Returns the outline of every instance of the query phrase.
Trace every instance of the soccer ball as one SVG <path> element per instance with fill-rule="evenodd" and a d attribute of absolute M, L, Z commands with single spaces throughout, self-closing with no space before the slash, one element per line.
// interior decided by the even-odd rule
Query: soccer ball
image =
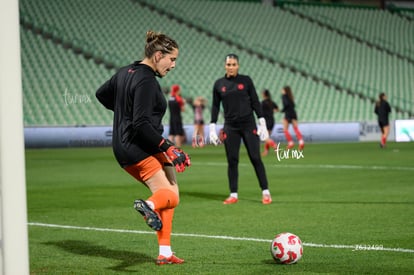
<path fill-rule="evenodd" d="M 273 258 L 277 263 L 282 264 L 291 264 L 295 263 L 300 260 L 303 254 L 303 250 L 302 243 L 300 239 L 297 235 L 291 233 L 285 232 L 276 235 L 271 244 L 270 250 Z"/>

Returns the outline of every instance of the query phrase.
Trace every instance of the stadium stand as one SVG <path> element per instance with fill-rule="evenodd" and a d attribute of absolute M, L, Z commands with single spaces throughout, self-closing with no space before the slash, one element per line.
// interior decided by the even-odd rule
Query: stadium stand
<path fill-rule="evenodd" d="M 94 91 L 118 68 L 141 57 L 145 32 L 150 29 L 168 33 L 178 41 L 181 49 L 177 67 L 164 79 L 160 79 L 161 85 L 166 88 L 175 83 L 182 85 L 184 96 L 188 98 L 203 95 L 210 100 L 212 86 L 215 80 L 224 74 L 224 56 L 232 51 L 240 55 L 241 73 L 251 75 L 259 93 L 264 88 L 270 89 L 276 102 L 280 104 L 280 89 L 285 85 L 292 86 L 297 101 L 299 118 L 302 122 L 319 121 L 323 122 L 375 120 L 373 102 L 381 90 L 386 92 L 394 110 L 393 119 L 413 116 L 414 66 L 410 61 L 369 46 L 310 21 L 299 13 L 305 13 L 308 18 L 323 12 L 294 7 L 295 13 L 285 8 L 278 8 L 251 2 L 178 0 L 174 1 L 151 0 L 118 1 L 112 0 L 90 1 L 20 0 L 24 110 L 25 125 L 111 125 L 111 114 L 95 102 Z M 388 14 L 391 36 L 403 41 L 392 49 L 397 52 L 403 50 L 406 31 L 394 32 L 394 28 L 401 26 L 401 19 Z M 189 105 L 184 115 L 184 122 L 191 125 L 193 116 Z M 378 13 L 385 12 L 372 10 L 374 24 Z M 405 28 L 412 32 L 414 25 L 404 23 Z M 368 26 L 361 31 L 371 32 L 372 27 Z M 228 16 L 229 9 L 238 17 Z M 372 33 L 367 39 L 375 38 L 378 34 Z M 209 120 L 209 111 L 205 111 L 205 119 Z M 331 8 L 337 13 L 341 13 L 340 9 Z M 163 123 L 169 123 L 167 114 Z M 346 21 L 348 17 L 343 15 L 341 20 Z M 381 38 L 379 42 L 389 41 Z"/>
<path fill-rule="evenodd" d="M 394 92 L 401 73 L 397 70 L 387 70 L 384 74 L 383 69 L 395 65 L 403 69 L 407 81 L 403 83 L 398 92 L 407 91 L 402 97 L 407 98 L 412 102 L 412 84 L 409 80 L 414 68 L 410 58 L 403 58 L 399 61 L 400 54 L 396 54 L 396 58 L 388 58 L 388 51 L 379 51 L 366 44 L 362 44 L 356 40 L 333 32 L 319 24 L 305 20 L 295 14 L 291 14 L 283 9 L 271 9 L 267 6 L 254 3 L 230 3 L 232 13 L 245 20 L 236 21 L 234 17 L 226 15 L 230 8 L 220 4 L 221 2 L 212 3 L 203 1 L 197 1 L 179 0 L 167 5 L 162 1 L 156 0 L 143 2 L 176 14 L 172 5 L 177 6 L 178 16 L 183 17 L 183 10 L 186 17 L 197 13 L 197 17 L 204 16 L 204 21 L 210 18 L 210 30 L 215 27 L 215 32 L 231 37 L 231 33 L 224 28 L 234 27 L 232 31 L 236 36 L 233 42 L 240 45 L 239 41 L 254 51 L 258 43 L 268 48 L 268 57 L 282 64 L 286 64 L 300 71 L 342 88 L 358 95 L 372 99 L 377 96 L 369 92 L 375 90 L 384 90 L 388 93 L 397 96 Z M 397 17 L 393 18 L 395 22 L 384 29 L 382 24 L 378 24 L 386 34 L 400 37 L 406 47 L 414 46 L 412 32 L 413 26 Z M 376 14 L 383 14 L 383 11 L 376 9 L 374 15 L 361 13 L 360 18 L 371 18 L 372 24 L 360 24 L 361 27 L 365 25 L 366 31 L 375 33 L 371 30 L 374 23 L 381 22 L 382 18 L 375 19 Z M 400 101 L 397 105 L 400 109 L 411 110 L 404 102 Z M 193 5 L 185 12 L 184 8 L 190 1 Z M 368 91 L 358 89 L 361 85 L 369 87 Z M 378 66 L 377 61 L 385 62 Z M 271 54 L 277 52 L 277 57 Z M 338 82 L 338 77 L 344 81 Z M 342 8 L 333 8 L 340 11 Z M 401 26 L 405 31 L 400 31 Z M 354 17 L 349 19 L 355 21 Z"/>
<path fill-rule="evenodd" d="M 379 10 L 375 8 L 362 8 L 355 6 L 350 7 L 346 6 L 341 7 L 335 6 L 307 5 L 294 5 L 291 3 L 283 5 L 283 8 L 288 10 L 311 21 L 351 38 L 366 44 L 370 47 L 374 47 L 391 55 L 394 55 L 401 59 L 405 59 L 412 63 L 414 62 L 414 38 L 412 35 L 412 22 L 411 22 L 395 13 L 391 13 L 386 10 Z"/>

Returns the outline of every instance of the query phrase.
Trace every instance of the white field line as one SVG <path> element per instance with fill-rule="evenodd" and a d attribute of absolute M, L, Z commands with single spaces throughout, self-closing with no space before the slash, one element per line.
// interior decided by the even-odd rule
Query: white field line
<path fill-rule="evenodd" d="M 391 170 L 410 171 L 414 171 L 414 167 L 396 166 L 379 166 L 349 165 L 338 165 L 322 164 L 316 165 L 308 164 L 310 165 L 302 164 L 292 165 L 280 163 L 276 162 L 272 167 L 275 166 L 285 168 L 304 168 L 313 169 L 317 168 L 322 169 L 341 169 L 364 170 Z M 211 166 L 219 166 L 223 167 L 228 164 L 224 162 L 201 162 L 203 163 L 196 162 L 192 162 L 192 165 L 197 164 Z M 239 163 L 239 166 L 251 166 L 251 163 Z"/>
<path fill-rule="evenodd" d="M 414 253 L 414 249 L 396 248 L 387 248 L 380 245 L 370 245 L 366 244 L 350 245 L 324 244 L 320 244 L 310 243 L 304 242 L 303 245 L 308 247 L 325 248 L 347 249 L 351 249 L 354 251 L 364 250 L 375 251 L 400 252 L 405 253 Z M 65 229 L 82 230 L 96 231 L 105 232 L 126 233 L 137 234 L 155 234 L 155 231 L 126 230 L 122 229 L 99 228 L 91 227 L 85 227 L 65 225 L 49 224 L 33 222 L 29 222 L 28 225 L 31 226 L 45 227 Z M 238 241 L 266 242 L 269 243 L 273 240 L 265 239 L 242 237 L 224 236 L 216 235 L 193 234 L 181 233 L 172 233 L 173 236 L 189 237 L 211 239 L 235 240 Z"/>

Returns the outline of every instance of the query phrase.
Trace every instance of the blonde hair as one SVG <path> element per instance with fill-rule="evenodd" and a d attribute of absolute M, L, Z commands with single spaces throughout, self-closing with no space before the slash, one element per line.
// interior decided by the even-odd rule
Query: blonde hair
<path fill-rule="evenodd" d="M 160 51 L 164 54 L 172 52 L 174 49 L 178 49 L 178 45 L 176 41 L 173 39 L 164 34 L 150 30 L 146 32 L 146 38 L 145 53 L 144 51 L 145 57 L 149 58 L 153 56 L 155 52 Z"/>

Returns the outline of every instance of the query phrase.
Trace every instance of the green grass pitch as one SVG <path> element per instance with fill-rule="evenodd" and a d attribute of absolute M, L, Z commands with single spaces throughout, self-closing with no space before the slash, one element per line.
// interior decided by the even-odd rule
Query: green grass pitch
<path fill-rule="evenodd" d="M 154 264 L 158 251 L 156 237 L 133 207 L 133 199 L 149 197 L 149 191 L 120 168 L 114 159 L 111 148 L 57 149 L 26 150 L 26 168 L 29 245 L 31 274 L 321 274 L 414 274 L 414 143 L 389 143 L 387 149 L 380 149 L 377 143 L 307 144 L 302 157 L 278 160 L 274 152 L 263 158 L 273 198 L 272 205 L 261 205 L 261 194 L 254 171 L 242 145 L 239 169 L 239 202 L 234 205 L 223 205 L 222 201 L 228 196 L 227 169 L 223 146 L 208 146 L 202 149 L 184 148 L 191 156 L 193 166 L 178 176 L 181 195 L 180 205 L 176 208 L 172 239 L 173 251 L 187 261 L 182 265 L 158 266 Z M 304 257 L 295 265 L 276 265 L 270 254 L 270 242 L 277 233 L 288 231 L 297 234 L 304 244 Z"/>

